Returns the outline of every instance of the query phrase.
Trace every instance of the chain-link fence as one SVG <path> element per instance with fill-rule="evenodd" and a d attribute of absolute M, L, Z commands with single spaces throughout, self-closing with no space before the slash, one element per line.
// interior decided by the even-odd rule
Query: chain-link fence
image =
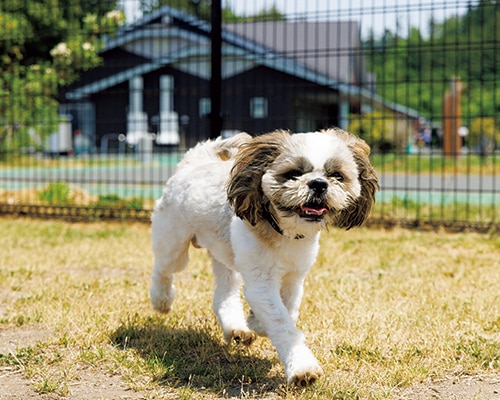
<path fill-rule="evenodd" d="M 362 137 L 372 146 L 372 160 L 383 184 L 371 221 L 498 229 L 500 210 L 499 146 L 500 142 L 500 5 L 497 1 L 287 1 L 224 1 L 218 11 L 216 1 L 137 1 L 71 2 L 27 1 L 24 8 L 9 0 L 0 4 L 0 140 L 0 212 L 87 219 L 110 218 L 146 219 L 185 149 L 218 133 L 228 137 L 242 130 L 254 135 L 278 129 L 304 132 L 338 126 Z"/>

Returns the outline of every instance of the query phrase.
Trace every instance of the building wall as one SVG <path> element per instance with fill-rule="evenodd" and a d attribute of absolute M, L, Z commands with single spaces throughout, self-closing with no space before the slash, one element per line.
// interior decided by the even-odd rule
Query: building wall
<path fill-rule="evenodd" d="M 297 132 L 304 123 L 300 119 L 307 119 L 308 130 L 319 129 L 338 124 L 338 97 L 335 91 L 269 68 L 260 66 L 225 80 L 223 84 L 222 108 L 224 112 L 224 129 L 242 130 L 253 134 L 257 134 L 279 129 L 289 129 Z M 254 118 L 251 114 L 251 99 L 256 97 L 267 98 L 268 116 L 263 118 Z"/>
<path fill-rule="evenodd" d="M 209 136 L 209 124 L 207 118 L 199 115 L 199 98 L 209 97 L 209 89 L 207 81 L 184 73 L 170 67 L 166 67 L 143 76 L 144 89 L 143 94 L 143 111 L 147 113 L 148 119 L 148 132 L 157 133 L 158 125 L 160 86 L 160 75 L 171 75 L 174 79 L 174 109 L 179 115 L 181 134 L 181 141 L 186 140 L 181 145 L 191 145 Z M 129 108 L 129 85 L 127 81 L 116 86 L 107 89 L 92 96 L 91 101 L 95 104 L 96 114 L 96 147 L 100 146 L 101 139 L 108 134 L 127 134 L 127 115 Z"/>
<path fill-rule="evenodd" d="M 222 92 L 223 129 L 243 131 L 255 135 L 278 129 L 289 129 L 293 131 L 317 130 L 338 124 L 339 118 L 338 96 L 335 91 L 269 68 L 260 66 L 223 80 Z M 158 125 L 160 89 L 160 78 L 163 74 L 172 76 L 174 81 L 174 111 L 178 113 L 181 139 L 180 145 L 189 147 L 201 140 L 208 138 L 210 126 L 208 115 L 203 113 L 202 103 L 210 100 L 209 81 L 177 70 L 169 65 L 143 76 L 143 110 L 148 115 L 148 131 L 154 133 L 158 132 Z M 96 116 L 96 139 L 95 144 L 99 149 L 103 136 L 111 134 L 127 134 L 127 115 L 129 108 L 129 83 L 125 82 L 91 96 L 91 101 L 95 104 Z M 255 98 L 264 100 L 266 104 L 266 114 L 258 116 L 252 115 L 251 104 Z"/>

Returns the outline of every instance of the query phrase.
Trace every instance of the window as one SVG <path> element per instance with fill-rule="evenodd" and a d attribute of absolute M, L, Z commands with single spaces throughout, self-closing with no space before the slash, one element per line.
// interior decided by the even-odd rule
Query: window
<path fill-rule="evenodd" d="M 262 97 L 255 97 L 250 100 L 250 114 L 252 118 L 264 118 L 268 116 L 268 102 L 266 98 Z"/>
<path fill-rule="evenodd" d="M 211 102 L 210 98 L 201 98 L 199 101 L 199 116 L 202 117 L 208 116 L 211 112 Z"/>

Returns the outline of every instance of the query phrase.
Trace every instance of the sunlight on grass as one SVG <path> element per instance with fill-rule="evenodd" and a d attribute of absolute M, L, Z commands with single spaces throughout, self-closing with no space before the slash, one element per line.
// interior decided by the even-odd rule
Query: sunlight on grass
<path fill-rule="evenodd" d="M 306 399 L 396 399 L 401 388 L 449 374 L 472 374 L 500 370 L 500 295 L 498 290 L 500 242 L 498 235 L 453 234 L 401 230 L 359 229 L 346 232 L 334 230 L 323 236 L 320 255 L 307 280 L 299 324 L 325 371 L 325 375 L 315 388 L 296 390 L 284 386 L 283 369 L 268 339 L 262 337 L 249 349 L 225 344 L 211 309 L 212 279 L 206 251 L 192 249 L 189 267 L 176 277 L 177 296 L 172 313 L 164 317 L 150 309 L 148 292 L 152 258 L 148 225 L 138 224 L 79 224 L 21 219 L 0 219 L 3 238 L 0 274 L 0 327 L 3 332 L 27 330 L 45 332 L 36 343 L 16 348 L 14 353 L 0 354 L 0 366 L 20 367 L 38 392 L 65 395 L 71 392 L 71 383 L 83 369 L 92 368 L 104 374 L 118 374 L 132 390 L 144 391 L 146 398 L 188 398 L 211 399 L 223 397 Z"/>

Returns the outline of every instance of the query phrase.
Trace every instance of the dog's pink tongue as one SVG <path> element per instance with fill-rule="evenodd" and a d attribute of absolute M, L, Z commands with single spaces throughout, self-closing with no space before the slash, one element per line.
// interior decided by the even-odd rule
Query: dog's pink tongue
<path fill-rule="evenodd" d="M 306 206 L 302 206 L 301 209 L 303 213 L 318 215 L 321 215 L 327 212 L 327 209 L 323 207 L 319 208 L 314 208 Z"/>

